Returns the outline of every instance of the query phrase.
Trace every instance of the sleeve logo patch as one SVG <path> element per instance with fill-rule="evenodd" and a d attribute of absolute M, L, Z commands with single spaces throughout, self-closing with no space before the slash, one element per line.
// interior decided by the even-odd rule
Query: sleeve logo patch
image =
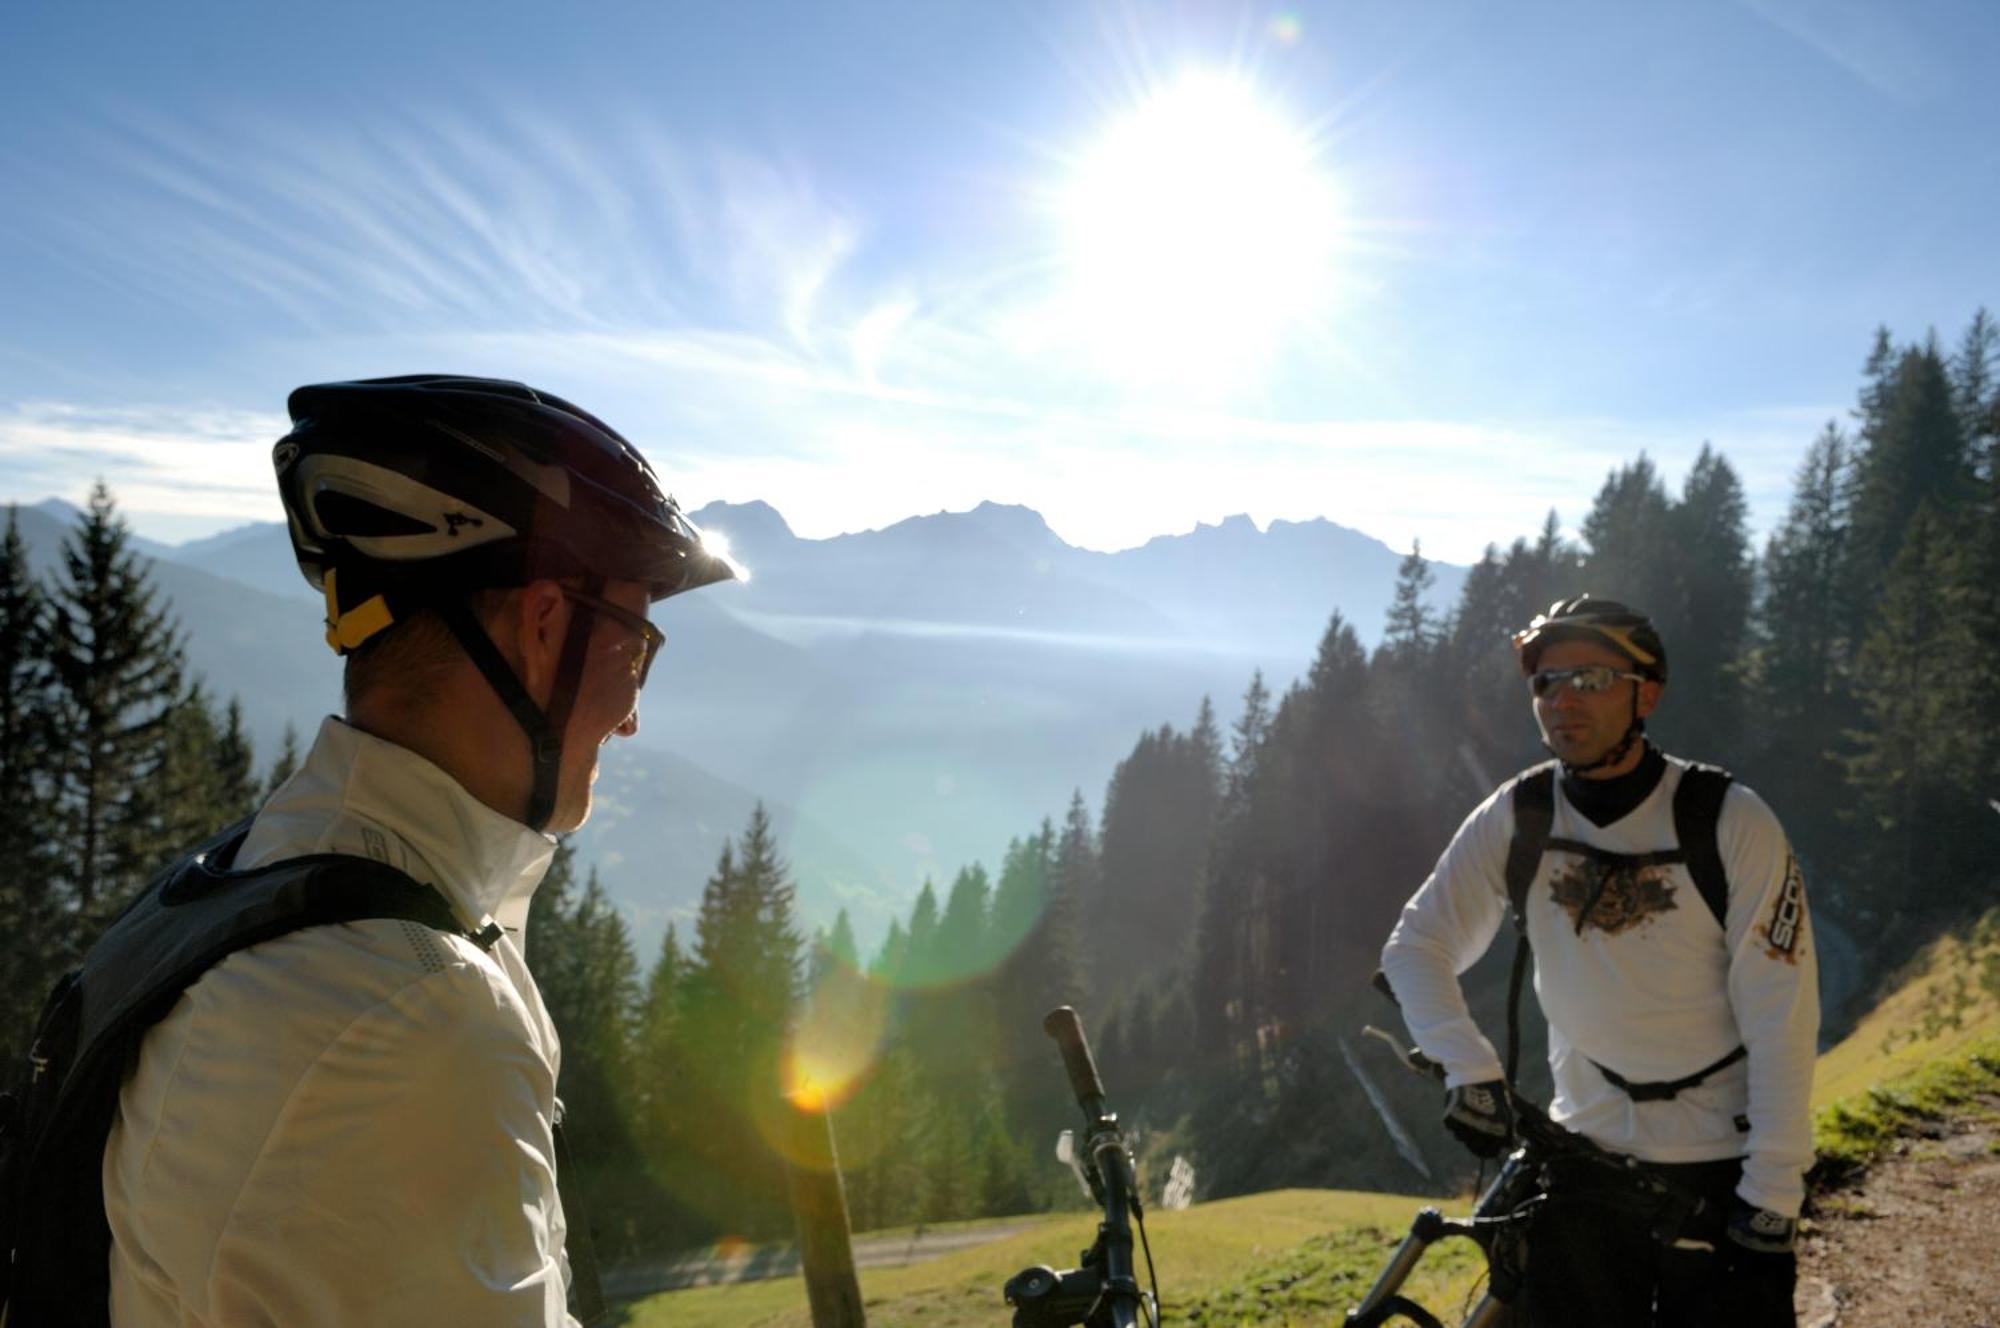
<path fill-rule="evenodd" d="M 1795 855 L 1788 855 L 1785 880 L 1774 904 L 1769 920 L 1759 926 L 1758 931 L 1765 944 L 1765 952 L 1770 959 L 1797 964 L 1799 944 L 1805 921 L 1805 905 L 1803 877 Z"/>

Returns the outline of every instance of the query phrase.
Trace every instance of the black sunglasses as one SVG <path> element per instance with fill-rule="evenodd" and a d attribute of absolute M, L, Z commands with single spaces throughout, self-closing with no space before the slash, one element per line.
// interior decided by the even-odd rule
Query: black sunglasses
<path fill-rule="evenodd" d="M 563 591 L 565 597 L 600 614 L 637 635 L 643 642 L 643 651 L 635 661 L 634 672 L 639 687 L 643 688 L 655 658 L 666 641 L 663 632 L 644 617 L 603 599 L 564 586 Z"/>

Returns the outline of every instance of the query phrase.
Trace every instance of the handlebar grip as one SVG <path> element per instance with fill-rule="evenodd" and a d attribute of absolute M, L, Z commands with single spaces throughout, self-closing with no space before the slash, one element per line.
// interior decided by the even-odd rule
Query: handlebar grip
<path fill-rule="evenodd" d="M 1077 1012 L 1072 1007 L 1065 1005 L 1048 1012 L 1043 1021 L 1044 1032 L 1057 1042 L 1073 1090 L 1080 1105 L 1091 1112 L 1104 1100 L 1105 1094 Z"/>
<path fill-rule="evenodd" d="M 1393 990 L 1383 969 L 1377 968 L 1371 978 L 1371 986 L 1390 1001 L 1394 1005 L 1400 1008 L 1400 1002 Z"/>

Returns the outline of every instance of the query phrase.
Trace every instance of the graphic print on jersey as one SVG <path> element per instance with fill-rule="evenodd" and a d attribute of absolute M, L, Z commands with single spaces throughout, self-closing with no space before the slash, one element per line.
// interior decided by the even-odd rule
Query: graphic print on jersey
<path fill-rule="evenodd" d="M 1639 867 L 1580 861 L 1557 867 L 1551 874 L 1550 887 L 1554 900 L 1567 914 L 1577 933 L 1591 926 L 1611 936 L 1643 926 L 1647 921 L 1674 908 L 1676 887 L 1668 878 L 1668 868 L 1655 865 Z"/>
<path fill-rule="evenodd" d="M 1796 965 L 1798 961 L 1798 948 L 1805 916 L 1802 872 L 1794 855 L 1788 855 L 1785 881 L 1774 904 L 1770 918 L 1758 926 L 1758 933 L 1765 943 L 1765 953 L 1769 958 Z"/>

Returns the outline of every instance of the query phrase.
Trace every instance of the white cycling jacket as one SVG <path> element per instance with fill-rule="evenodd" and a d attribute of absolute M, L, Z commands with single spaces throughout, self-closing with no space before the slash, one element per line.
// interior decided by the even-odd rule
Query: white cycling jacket
<path fill-rule="evenodd" d="M 312 929 L 232 955 L 193 985 L 147 1038 L 123 1089 L 102 1172 L 111 1233 L 111 1320 L 119 1328 L 192 1325 L 422 1325 L 564 1325 L 567 1275 L 551 1133 L 559 1054 L 556 1035 L 520 950 L 530 897 L 553 856 L 553 841 L 486 807 L 425 759 L 329 717 L 300 769 L 261 810 L 235 863 L 247 869 L 314 852 L 373 857 L 439 889 L 468 928 L 496 919 L 508 932 L 490 951 L 414 923 L 383 920 Z"/>
<path fill-rule="evenodd" d="M 1551 1117 L 1609 1149 L 1665 1164 L 1745 1157 L 1739 1195 L 1756 1206 L 1795 1216 L 1803 1200 L 1803 1171 L 1811 1162 L 1809 1102 L 1819 1019 L 1816 966 L 1800 871 L 1774 814 L 1749 788 L 1732 783 L 1717 823 L 1718 846 L 1730 885 L 1725 927 L 1716 922 L 1684 865 L 1650 867 L 1607 889 L 1580 933 L 1575 923 L 1588 894 L 1581 859 L 1553 849 L 1545 852 L 1527 898 L 1527 929 L 1535 960 L 1535 990 L 1550 1024 Z M 1450 1086 L 1501 1079 L 1501 1061 L 1469 1015 L 1457 978 L 1485 952 L 1506 919 L 1505 861 L 1513 830 L 1511 798 L 1499 791 L 1471 813 L 1407 906 L 1382 953 L 1382 964 L 1417 1045 L 1446 1067 Z M 1551 835 L 1628 855 L 1676 847 L 1671 804 L 1686 764 L 1670 757 L 1660 781 L 1637 809 L 1599 828 L 1568 803 L 1558 779 Z M 1749 1055 L 1668 1101 L 1638 1102 L 1604 1078 L 1600 1065 L 1633 1082 L 1669 1082 L 1703 1069 L 1742 1044 Z"/>

